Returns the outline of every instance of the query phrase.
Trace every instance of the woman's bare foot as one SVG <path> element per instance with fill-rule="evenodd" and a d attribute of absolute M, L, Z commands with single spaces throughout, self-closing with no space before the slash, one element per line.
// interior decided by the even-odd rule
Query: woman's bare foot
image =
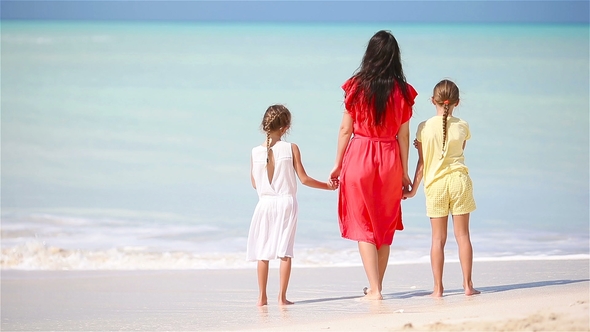
<path fill-rule="evenodd" d="M 477 290 L 472 287 L 467 287 L 469 288 L 465 288 L 465 295 L 468 296 L 476 295 L 481 293 L 481 292 Z"/>
<path fill-rule="evenodd" d="M 263 297 L 261 297 L 258 299 L 257 306 L 264 306 L 268 304 L 267 301 L 267 297 L 265 296 Z"/>
<path fill-rule="evenodd" d="M 365 294 L 366 295 L 362 297 L 361 300 L 383 300 L 382 294 L 380 292 L 371 290 L 372 289 L 363 289 L 363 291 Z"/>
<path fill-rule="evenodd" d="M 442 298 L 443 296 L 443 290 L 445 290 L 441 287 L 435 287 L 433 291 L 430 295 L 431 297 L 436 298 Z"/>

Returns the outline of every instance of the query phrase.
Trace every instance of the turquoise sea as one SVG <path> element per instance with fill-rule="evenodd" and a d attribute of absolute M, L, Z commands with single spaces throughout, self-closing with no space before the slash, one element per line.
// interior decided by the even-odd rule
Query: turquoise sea
<path fill-rule="evenodd" d="M 246 236 L 257 197 L 249 178 L 250 149 L 265 139 L 259 127 L 264 110 L 273 103 L 283 103 L 293 112 L 293 125 L 287 140 L 299 144 L 307 173 L 326 180 L 334 162 L 337 134 L 343 109 L 341 84 L 356 71 L 369 38 L 379 29 L 391 30 L 399 41 L 407 81 L 419 92 L 411 124 L 413 137 L 418 124 L 436 112 L 428 101 L 435 83 L 447 77 L 459 84 L 462 101 L 455 114 L 469 122 L 473 138 L 467 143 L 466 160 L 473 180 L 478 209 L 472 214 L 471 229 L 475 260 L 492 260 L 589 258 L 589 29 L 587 25 L 278 24 L 106 22 L 2 21 L 1 26 L 1 268 L 38 270 L 255 268 L 255 263 L 245 262 Z M 361 266 L 355 243 L 339 237 L 336 211 L 337 193 L 299 186 L 300 214 L 293 266 Z M 430 225 L 425 213 L 423 193 L 403 203 L 405 230 L 395 234 L 390 263 L 429 261 Z M 458 259 L 451 229 L 446 254 L 449 261 Z M 416 152 L 411 151 L 410 170 L 415 168 Z"/>

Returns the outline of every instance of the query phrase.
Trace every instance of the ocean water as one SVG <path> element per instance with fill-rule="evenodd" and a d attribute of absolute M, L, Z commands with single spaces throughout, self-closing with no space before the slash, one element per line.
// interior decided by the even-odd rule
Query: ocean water
<path fill-rule="evenodd" d="M 259 128 L 263 113 L 270 104 L 283 103 L 294 113 L 293 125 L 286 140 L 298 143 L 308 175 L 326 180 L 334 161 L 337 132 L 343 110 L 341 84 L 356 71 L 369 38 L 379 29 L 390 29 L 400 43 L 406 78 L 419 91 L 411 124 L 413 137 L 418 123 L 435 114 L 429 100 L 434 84 L 447 77 L 459 84 L 462 101 L 455 114 L 469 122 L 473 138 L 467 143 L 466 158 L 474 184 L 478 209 L 471 215 L 471 231 L 475 260 L 589 258 L 589 28 L 584 25 L 460 25 L 228 24 L 89 22 L 30 22 L 4 21 L 1 25 L 1 149 L 1 268 L 38 270 L 255 268 L 255 263 L 245 261 L 246 241 L 250 220 L 257 198 L 249 179 L 250 149 L 265 139 Z M 337 193 L 299 187 L 300 212 L 293 266 L 361 266 L 355 242 L 340 238 L 336 213 Z M 396 234 L 389 263 L 428 262 L 431 227 L 425 213 L 423 193 L 403 203 L 405 230 Z M 449 262 L 458 259 L 450 224 L 446 255 Z M 412 176 L 417 154 L 411 150 L 410 167 Z"/>

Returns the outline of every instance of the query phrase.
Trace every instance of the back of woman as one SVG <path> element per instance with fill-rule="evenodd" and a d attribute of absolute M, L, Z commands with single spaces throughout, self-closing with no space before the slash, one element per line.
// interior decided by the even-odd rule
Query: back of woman
<path fill-rule="evenodd" d="M 367 102 L 363 91 L 354 91 L 360 88 L 353 77 L 344 84 L 346 109 L 353 122 L 353 135 L 343 159 L 340 181 L 339 212 L 341 233 L 344 238 L 371 243 L 379 249 L 383 244 L 391 245 L 395 230 L 402 230 L 401 205 L 403 178 L 407 171 L 401 157 L 400 145 L 397 136 L 401 126 L 407 124 L 412 114 L 412 108 L 404 98 L 400 88 L 394 85 L 379 125 L 375 123 L 375 107 Z M 415 94 L 415 90 L 407 83 L 407 88 Z M 356 96 L 356 102 L 352 97 Z"/>
<path fill-rule="evenodd" d="M 382 282 L 389 256 L 389 248 L 392 243 L 395 231 L 403 229 L 401 217 L 401 203 L 404 186 L 410 186 L 407 166 L 409 145 L 409 120 L 412 114 L 412 105 L 417 94 L 413 87 L 406 82 L 401 65 L 400 52 L 397 42 L 389 31 L 379 31 L 370 39 L 359 70 L 342 87 L 344 91 L 346 112 L 344 112 L 339 134 L 335 165 L 330 175 L 332 180 L 339 180 L 340 186 L 338 206 L 339 223 L 342 237 L 358 242 L 360 253 L 370 286 L 366 291 L 367 299 L 381 299 Z"/>
<path fill-rule="evenodd" d="M 384 116 L 383 122 L 381 126 L 375 126 L 374 107 L 370 106 L 362 92 L 357 95 L 358 85 L 352 77 L 342 87 L 345 93 L 345 98 L 344 103 L 347 111 L 353 119 L 354 125 L 354 134 L 368 137 L 385 138 L 395 138 L 401 125 L 409 120 L 412 115 L 412 103 L 407 102 L 399 86 L 395 85 L 391 91 Z M 406 84 L 409 95 L 412 99 L 418 94 L 411 85 Z"/>

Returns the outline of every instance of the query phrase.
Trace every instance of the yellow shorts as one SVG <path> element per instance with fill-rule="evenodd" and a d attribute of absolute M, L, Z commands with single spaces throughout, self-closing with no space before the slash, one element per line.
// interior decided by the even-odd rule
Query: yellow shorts
<path fill-rule="evenodd" d="M 426 204 L 427 216 L 431 218 L 438 218 L 448 216 L 449 212 L 453 215 L 460 215 L 470 213 L 476 209 L 476 205 L 473 195 L 472 181 L 467 173 L 460 171 L 454 171 L 435 181 L 425 188 Z"/>

